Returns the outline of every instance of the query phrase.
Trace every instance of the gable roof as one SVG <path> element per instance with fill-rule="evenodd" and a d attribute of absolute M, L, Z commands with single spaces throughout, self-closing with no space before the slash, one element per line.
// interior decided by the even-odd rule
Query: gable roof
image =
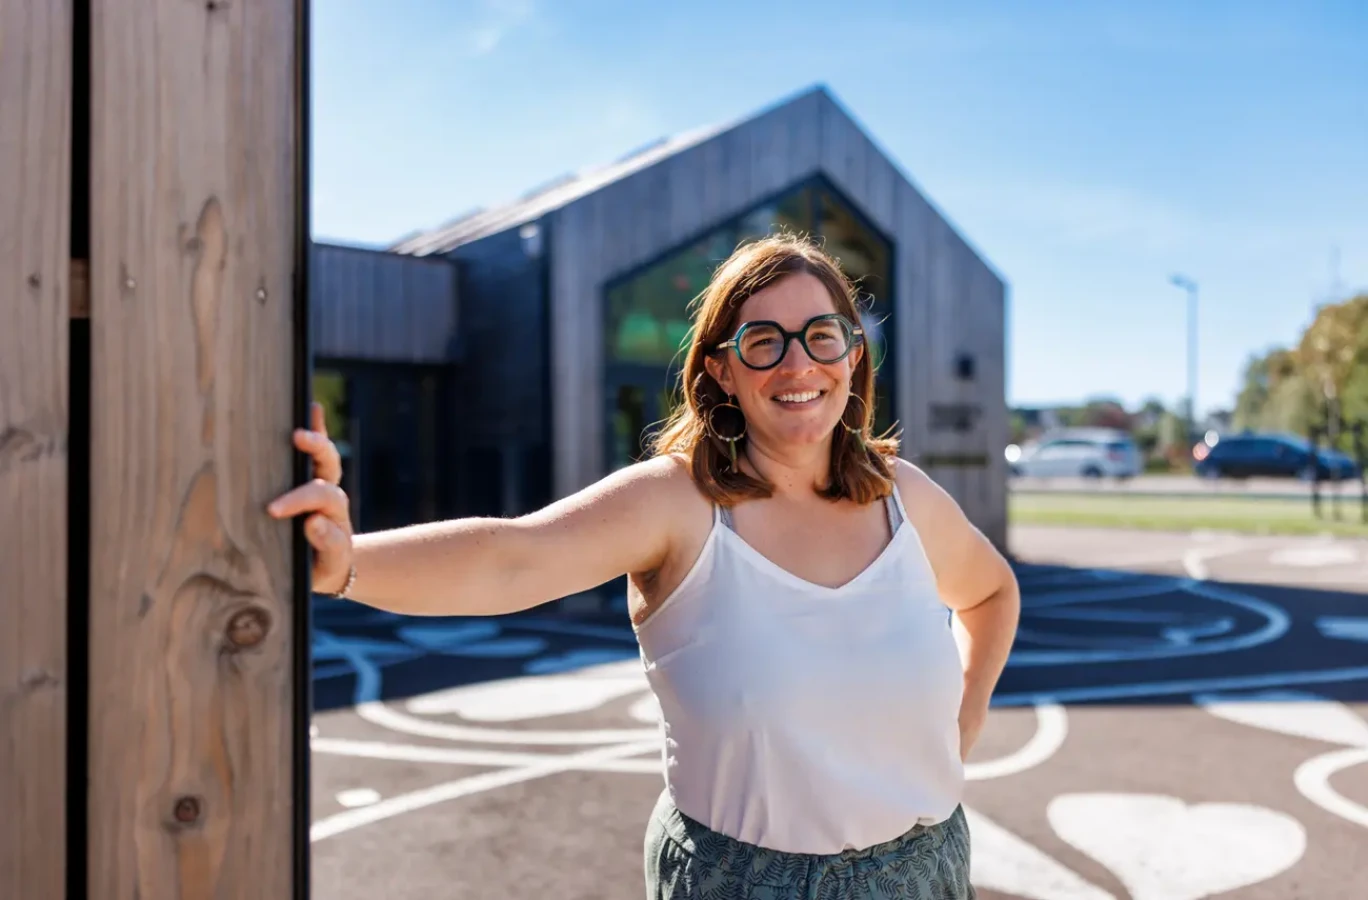
<path fill-rule="evenodd" d="M 492 208 L 475 210 L 441 226 L 404 237 L 388 248 L 391 252 L 415 255 L 446 253 L 466 243 L 534 221 L 553 211 L 684 150 L 719 136 L 764 114 L 798 102 L 814 93 L 827 93 L 824 87 L 816 85 L 765 109 L 735 121 L 701 128 L 671 137 L 660 138 L 607 164 L 560 176 L 508 203 Z"/>

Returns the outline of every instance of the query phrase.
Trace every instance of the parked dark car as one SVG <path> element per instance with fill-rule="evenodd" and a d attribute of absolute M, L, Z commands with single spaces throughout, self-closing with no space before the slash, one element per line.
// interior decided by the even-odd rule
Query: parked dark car
<path fill-rule="evenodd" d="M 1358 477 L 1358 467 L 1348 456 L 1333 449 L 1319 449 L 1314 458 L 1309 442 L 1297 436 L 1270 434 L 1241 434 L 1220 437 L 1204 458 L 1195 463 L 1194 470 L 1199 476 L 1208 478 L 1293 477 L 1309 481 L 1316 477 L 1325 480 L 1340 480 Z"/>

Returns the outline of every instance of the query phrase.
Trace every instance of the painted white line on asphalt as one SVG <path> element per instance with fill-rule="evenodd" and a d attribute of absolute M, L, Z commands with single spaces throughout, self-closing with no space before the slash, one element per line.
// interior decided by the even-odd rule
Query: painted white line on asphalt
<path fill-rule="evenodd" d="M 1182 561 L 1185 572 L 1193 579 L 1199 581 L 1206 581 L 1209 576 L 1209 570 L 1206 564 L 1207 553 L 1201 549 L 1193 548 L 1188 550 L 1183 554 Z"/>
<path fill-rule="evenodd" d="M 1253 542 L 1247 538 L 1243 539 L 1229 534 L 1193 532 L 1193 540 L 1206 545 L 1187 549 L 1182 556 L 1183 570 L 1193 579 L 1200 582 L 1210 579 L 1208 562 L 1213 559 L 1251 549 Z M 1221 543 L 1213 543 L 1219 538 Z"/>
<path fill-rule="evenodd" d="M 1031 739 L 1019 749 L 1010 755 L 990 761 L 965 764 L 965 775 L 967 780 L 978 781 L 1004 777 L 1021 773 L 1042 764 L 1052 757 L 1064 744 L 1068 733 L 1067 714 L 1064 707 L 1055 703 L 1043 703 L 1035 707 L 1037 727 Z"/>
<path fill-rule="evenodd" d="M 311 742 L 311 750 L 317 753 L 383 760 L 497 767 L 536 765 L 565 758 L 564 754 L 519 752 L 462 748 L 447 748 L 342 739 L 320 739 Z M 653 745 L 654 756 L 646 759 L 613 759 L 584 763 L 577 767 L 577 771 L 597 771 L 636 774 L 662 774 L 663 768 L 658 745 Z"/>
<path fill-rule="evenodd" d="M 965 806 L 964 810 L 973 845 L 971 857 L 971 880 L 977 889 L 1003 892 L 1029 900 L 1115 900 L 1114 895 L 1092 884 L 1079 875 L 1022 838 L 975 810 Z"/>
<path fill-rule="evenodd" d="M 1346 704 L 1307 691 L 1263 691 L 1250 693 L 1205 693 L 1194 695 L 1193 702 L 1211 714 L 1229 721 L 1321 742 L 1368 748 L 1368 723 Z"/>
<path fill-rule="evenodd" d="M 1355 548 L 1346 543 L 1336 543 L 1332 541 L 1319 541 L 1308 545 L 1284 547 L 1273 552 L 1268 559 L 1271 564 L 1280 566 L 1314 568 L 1339 565 L 1351 565 L 1359 561 L 1359 554 Z"/>
<path fill-rule="evenodd" d="M 590 711 L 618 698 L 649 691 L 650 687 L 638 657 L 633 660 L 579 667 L 573 670 L 498 679 L 442 689 L 410 698 L 404 705 L 406 711 L 426 717 L 455 714 L 465 721 L 493 725 Z"/>
<path fill-rule="evenodd" d="M 336 794 L 336 799 L 339 804 L 348 808 L 354 808 L 371 805 L 379 801 L 382 797 L 378 792 L 367 788 L 361 788 L 342 791 Z"/>
<path fill-rule="evenodd" d="M 357 704 L 353 711 L 362 719 L 397 732 L 447 740 L 520 745 L 596 745 L 653 739 L 660 740 L 659 728 L 587 730 L 523 730 L 474 727 L 420 719 L 395 710 L 378 700 Z"/>
<path fill-rule="evenodd" d="M 655 748 L 657 743 L 645 741 L 583 751 L 527 766 L 480 774 L 447 782 L 387 799 L 367 807 L 338 813 L 314 823 L 310 831 L 310 842 L 317 842 L 365 825 L 455 799 L 572 770 L 585 764 L 640 755 Z"/>
<path fill-rule="evenodd" d="M 1352 747 L 1328 752 L 1312 758 L 1301 764 L 1294 772 L 1294 784 L 1307 799 L 1331 813 L 1368 829 L 1368 808 L 1341 795 L 1330 786 L 1329 780 L 1336 773 L 1351 766 L 1368 763 L 1368 747 Z"/>

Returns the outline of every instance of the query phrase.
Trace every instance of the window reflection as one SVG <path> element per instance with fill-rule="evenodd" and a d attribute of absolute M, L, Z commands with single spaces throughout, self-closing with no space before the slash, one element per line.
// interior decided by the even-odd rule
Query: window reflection
<path fill-rule="evenodd" d="M 731 229 L 724 228 L 653 266 L 629 281 L 609 290 L 607 297 L 609 353 L 616 361 L 668 365 L 687 344 L 689 336 L 689 303 L 705 288 L 715 269 L 732 251 Z"/>
<path fill-rule="evenodd" d="M 891 253 L 890 246 L 830 190 L 805 186 L 758 207 L 606 292 L 608 364 L 659 366 L 659 377 L 630 376 L 643 392 L 622 394 L 610 401 L 615 410 L 610 456 L 619 461 L 630 459 L 639 448 L 630 435 L 641 427 L 641 397 L 652 397 L 668 379 L 665 370 L 680 359 L 690 337 L 690 304 L 705 288 L 714 271 L 740 243 L 780 232 L 816 237 L 833 256 L 859 289 L 867 347 L 877 368 L 875 430 L 884 431 L 893 421 L 891 387 L 893 383 Z M 614 379 L 627 377 L 624 370 Z"/>
<path fill-rule="evenodd" d="M 778 200 L 761 206 L 744 215 L 738 222 L 737 244 L 778 233 L 786 232 L 801 236 L 810 236 L 814 234 L 812 211 L 813 192 L 806 187 L 784 196 Z"/>

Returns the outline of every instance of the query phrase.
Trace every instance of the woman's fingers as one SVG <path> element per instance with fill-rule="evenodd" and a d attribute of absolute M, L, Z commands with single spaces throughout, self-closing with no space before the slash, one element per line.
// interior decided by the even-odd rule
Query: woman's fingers
<path fill-rule="evenodd" d="M 309 454 L 313 461 L 316 477 L 335 485 L 340 483 L 342 474 L 340 455 L 334 443 L 328 439 L 325 433 L 315 430 L 297 429 L 293 435 L 294 445 L 302 452 Z"/>
<path fill-rule="evenodd" d="M 316 513 L 305 520 L 305 536 L 312 547 L 321 554 L 345 555 L 348 545 L 348 536 L 335 522 L 322 513 Z"/>
<path fill-rule="evenodd" d="M 272 501 L 267 507 L 269 514 L 276 518 L 289 518 L 305 513 L 320 512 L 335 523 L 339 524 L 348 522 L 348 497 L 338 486 L 320 477 L 291 490 Z"/>
<path fill-rule="evenodd" d="M 316 401 L 311 404 L 311 430 L 317 432 L 327 438 L 326 416 L 323 405 Z"/>

